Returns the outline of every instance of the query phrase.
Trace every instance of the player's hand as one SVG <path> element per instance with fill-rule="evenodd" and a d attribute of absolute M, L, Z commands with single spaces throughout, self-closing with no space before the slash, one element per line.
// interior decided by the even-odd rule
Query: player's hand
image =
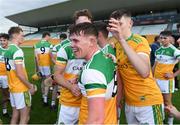
<path fill-rule="evenodd" d="M 79 88 L 78 84 L 73 84 L 71 85 L 71 89 L 70 89 L 72 94 L 75 96 L 80 96 L 81 94 L 80 88 Z"/>
<path fill-rule="evenodd" d="M 120 21 L 113 18 L 112 17 L 109 21 L 109 25 L 108 23 L 109 26 L 107 27 L 108 31 L 112 33 L 114 37 L 115 36 L 119 41 L 119 42 L 124 41 L 124 40 L 121 29 L 122 23 L 121 21 L 120 23 Z"/>
<path fill-rule="evenodd" d="M 167 106 L 166 105 L 165 110 L 168 111 L 171 115 L 176 116 L 178 114 L 178 110 L 176 109 L 177 108 L 171 105 Z"/>
<path fill-rule="evenodd" d="M 172 73 L 165 73 L 164 76 L 167 80 L 168 79 L 174 78 L 174 74 Z"/>
<path fill-rule="evenodd" d="M 32 84 L 30 89 L 29 90 L 30 94 L 33 95 L 34 95 L 34 94 L 37 90 L 37 86 Z"/>
<path fill-rule="evenodd" d="M 111 42 L 109 43 L 112 48 L 115 48 L 115 43 Z"/>
<path fill-rule="evenodd" d="M 76 77 L 74 78 L 73 78 L 69 80 L 68 81 L 73 84 L 78 84 L 78 78 Z"/>
<path fill-rule="evenodd" d="M 105 54 L 109 59 L 110 57 L 115 64 L 116 62 L 116 57 L 111 54 Z"/>

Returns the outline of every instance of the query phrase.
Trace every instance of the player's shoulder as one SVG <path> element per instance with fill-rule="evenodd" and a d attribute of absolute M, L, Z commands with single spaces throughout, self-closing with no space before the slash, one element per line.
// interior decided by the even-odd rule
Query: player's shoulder
<path fill-rule="evenodd" d="M 88 62 L 85 67 L 85 69 L 93 69 L 101 71 L 103 70 L 103 72 L 106 68 L 108 65 L 108 67 L 112 65 L 113 67 L 113 63 L 112 59 L 108 58 L 103 52 L 99 50 L 100 51 L 97 51 L 94 55 Z"/>
<path fill-rule="evenodd" d="M 133 34 L 132 32 L 131 36 L 126 40 L 128 41 L 132 41 L 137 44 L 144 43 L 148 44 L 148 43 L 147 39 L 138 34 Z"/>

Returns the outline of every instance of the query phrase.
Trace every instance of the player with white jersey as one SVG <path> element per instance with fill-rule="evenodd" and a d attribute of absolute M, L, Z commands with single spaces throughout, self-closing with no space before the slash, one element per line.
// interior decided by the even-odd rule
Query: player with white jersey
<path fill-rule="evenodd" d="M 63 42 L 62 46 L 58 52 L 57 57 L 56 65 L 55 78 L 56 82 L 64 88 L 61 89 L 60 100 L 61 106 L 59 112 L 58 120 L 58 124 L 60 124 L 62 122 L 66 124 L 69 123 L 73 124 L 77 123 L 79 117 L 79 113 L 81 101 L 81 93 L 79 88 L 77 84 L 77 80 L 79 76 L 79 74 L 82 69 L 83 65 L 85 65 L 85 60 L 81 59 L 76 59 L 74 55 L 74 53 L 71 46 L 71 42 L 68 40 L 65 41 L 67 42 Z M 92 20 L 92 16 L 88 9 L 82 9 L 84 10 L 79 10 L 74 13 L 74 23 L 75 25 L 79 23 L 87 22 L 91 22 Z"/>
<path fill-rule="evenodd" d="M 85 62 L 83 59 L 76 59 L 73 53 L 71 46 L 71 42 L 68 40 L 67 39 L 67 43 L 62 45 L 57 54 L 56 67 L 55 74 L 55 79 L 58 84 L 62 86 L 61 91 L 59 103 L 61 104 L 61 107 L 59 113 L 58 124 L 62 123 L 67 124 L 73 123 L 74 124 L 77 122 L 79 114 L 79 107 L 81 103 L 81 99 L 80 92 L 77 91 L 79 89 L 76 83 L 76 80 L 79 76 L 80 71 L 81 71 L 83 66 Z M 78 89 L 74 91 L 76 92 L 75 93 L 73 93 L 74 89 Z"/>
<path fill-rule="evenodd" d="M 29 115 L 31 104 L 31 94 L 34 94 L 35 90 L 35 86 L 28 81 L 27 73 L 25 68 L 24 59 L 24 54 L 21 48 L 19 48 L 19 46 L 23 41 L 23 32 L 21 28 L 17 27 L 11 27 L 8 32 L 11 40 L 12 44 L 9 45 L 7 50 L 4 55 L 6 68 L 8 79 L 9 88 L 10 94 L 10 100 L 13 111 L 11 120 L 11 124 L 27 124 L 29 120 Z"/>
<path fill-rule="evenodd" d="M 34 45 L 35 60 L 36 68 L 37 73 L 38 71 L 41 72 L 42 78 L 43 78 L 42 81 L 41 86 L 42 96 L 44 104 L 46 104 L 45 99 L 44 90 L 45 92 L 44 87 L 44 79 L 49 77 L 51 73 L 51 67 L 50 69 L 51 61 L 51 56 L 52 58 L 51 51 L 53 46 L 50 44 L 48 40 L 50 39 L 50 33 L 48 32 L 44 32 L 42 35 L 42 40 L 41 40 L 37 43 Z"/>
<path fill-rule="evenodd" d="M 172 93 L 174 93 L 175 84 L 174 81 L 174 77 L 176 77 L 178 75 L 179 71 L 176 71 L 174 74 L 173 71 L 174 67 L 177 62 L 179 62 L 180 58 L 180 50 L 179 50 L 171 44 L 171 40 L 172 34 L 170 31 L 163 31 L 160 33 L 160 37 L 162 45 L 159 49 L 156 50 L 155 55 L 155 64 L 153 68 L 154 70 L 154 76 L 156 79 L 157 83 L 160 88 L 161 91 L 163 95 L 164 101 L 165 106 L 172 105 L 171 99 L 172 97 Z M 168 124 L 173 124 L 173 118 L 170 114 L 169 116 L 168 120 Z"/>
<path fill-rule="evenodd" d="M 9 95 L 8 82 L 6 70 L 4 58 L 4 54 L 6 51 L 8 47 L 8 45 L 9 35 L 4 33 L 0 34 L 0 45 L 1 43 L 0 50 L 0 68 L 1 66 L 0 71 L 0 86 L 2 93 L 2 104 L 3 116 L 8 116 L 7 107 L 7 106 L 9 99 Z"/>
<path fill-rule="evenodd" d="M 76 58 L 84 58 L 87 62 L 87 63 L 83 69 L 79 78 L 79 86 L 83 95 L 81 105 L 79 121 L 79 124 L 116 124 L 117 122 L 116 107 L 116 94 L 117 86 L 114 82 L 114 78 L 115 64 L 114 64 L 112 59 L 107 57 L 102 51 L 101 52 L 97 43 L 97 39 L 98 33 L 94 25 L 90 23 L 82 23 L 77 25 L 76 25 L 70 29 L 70 38 L 72 42 L 72 47 L 75 54 Z"/>

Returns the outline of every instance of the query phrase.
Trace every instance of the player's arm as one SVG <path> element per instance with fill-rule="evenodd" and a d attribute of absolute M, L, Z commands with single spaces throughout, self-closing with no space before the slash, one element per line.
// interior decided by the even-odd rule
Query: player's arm
<path fill-rule="evenodd" d="M 154 75 L 155 70 L 157 63 L 157 62 L 156 60 L 152 68 L 152 74 Z"/>
<path fill-rule="evenodd" d="M 117 70 L 117 88 L 118 86 L 117 91 L 117 108 L 122 108 L 122 104 L 124 97 L 123 99 L 124 95 L 124 92 L 122 79 L 120 74 Z"/>
<path fill-rule="evenodd" d="M 81 77 L 81 82 L 83 83 L 86 90 L 88 102 L 88 118 L 86 122 L 86 124 L 103 124 L 105 119 L 105 98 L 107 86 L 106 79 L 104 75 L 100 71 L 94 70 L 87 70 L 83 71 L 83 77 Z"/>
<path fill-rule="evenodd" d="M 57 53 L 56 64 L 54 68 L 55 72 L 54 73 L 54 78 L 57 83 L 62 86 L 70 90 L 75 96 L 79 96 L 80 94 L 80 90 L 77 84 L 76 84 L 72 82 L 76 82 L 72 80 L 73 81 L 69 81 L 64 78 L 64 74 L 66 66 L 66 64 L 68 60 L 67 57 L 68 59 L 66 52 L 63 48 L 60 48 L 58 52 Z"/>
<path fill-rule="evenodd" d="M 175 72 L 173 73 L 166 73 L 165 72 L 164 77 L 168 79 L 173 78 L 179 75 L 180 73 L 180 69 Z M 178 63 L 180 62 L 180 50 L 176 49 L 174 53 L 174 57 L 177 59 L 178 59 L 179 62 Z"/>
<path fill-rule="evenodd" d="M 16 53 L 19 53 L 19 58 L 18 55 L 17 57 L 15 53 L 15 59 L 14 57 L 15 63 L 15 68 L 17 77 L 21 80 L 24 85 L 28 87 L 32 95 L 33 93 L 34 95 L 35 89 L 33 85 L 34 84 L 31 84 L 28 80 L 24 71 L 23 65 L 23 53 L 19 52 Z M 21 53 L 22 55 L 20 55 Z"/>
<path fill-rule="evenodd" d="M 102 124 L 104 123 L 105 115 L 105 98 L 103 97 L 96 97 L 92 98 L 89 98 L 88 101 L 88 118 L 86 124 Z"/>
<path fill-rule="evenodd" d="M 58 84 L 68 89 L 72 92 L 73 95 L 78 96 L 81 94 L 80 91 L 80 90 L 77 84 L 73 83 L 71 83 L 71 81 L 66 80 L 64 77 L 65 66 L 63 66 L 55 65 L 55 67 L 54 78 L 57 83 Z"/>
<path fill-rule="evenodd" d="M 110 27 L 108 29 L 119 41 L 125 52 L 129 60 L 135 69 L 141 77 L 146 78 L 149 76 L 150 72 L 150 61 L 149 56 L 144 53 L 139 54 L 134 51 L 128 44 L 126 40 L 124 39 L 122 35 L 120 22 L 117 20 L 112 18 L 110 21 L 109 25 Z"/>

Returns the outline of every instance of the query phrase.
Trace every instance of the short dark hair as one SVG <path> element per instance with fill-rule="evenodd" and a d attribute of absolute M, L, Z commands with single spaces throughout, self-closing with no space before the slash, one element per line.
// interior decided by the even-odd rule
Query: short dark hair
<path fill-rule="evenodd" d="M 61 33 L 59 36 L 60 39 L 66 39 L 67 37 L 68 36 L 64 33 Z"/>
<path fill-rule="evenodd" d="M 3 38 L 9 40 L 9 35 L 5 33 L 1 33 L 0 36 L 0 38 Z"/>
<path fill-rule="evenodd" d="M 94 24 L 98 32 L 102 32 L 103 35 L 106 39 L 108 37 L 108 33 L 109 33 L 107 29 L 107 24 L 104 22 L 95 22 Z"/>
<path fill-rule="evenodd" d="M 15 34 L 19 34 L 19 33 L 24 31 L 19 27 L 11 27 L 8 31 L 9 37 L 12 38 L 12 35 Z"/>
<path fill-rule="evenodd" d="M 121 9 L 119 10 L 113 11 L 110 16 L 110 18 L 120 19 L 124 16 L 127 17 L 131 17 L 131 12 L 127 10 L 123 9 Z"/>
<path fill-rule="evenodd" d="M 88 17 L 88 20 L 89 18 L 91 22 L 93 19 L 91 12 L 87 9 L 83 9 L 81 10 L 75 11 L 74 16 L 73 14 L 73 19 L 74 23 L 75 23 L 77 19 L 81 16 L 85 16 Z"/>
<path fill-rule="evenodd" d="M 51 36 L 49 32 L 47 31 L 46 31 L 42 33 L 42 38 L 44 38 L 48 35 L 49 36 Z"/>
<path fill-rule="evenodd" d="M 91 23 L 85 22 L 86 23 L 81 23 L 76 25 L 72 25 L 70 28 L 70 36 L 73 34 L 80 35 L 80 34 L 82 31 L 84 35 L 93 35 L 97 37 L 98 37 L 98 32 L 95 26 Z"/>
<path fill-rule="evenodd" d="M 158 34 L 156 37 L 155 35 L 154 41 L 158 41 L 159 37 L 160 38 Z"/>
<path fill-rule="evenodd" d="M 160 34 L 160 35 L 165 36 L 172 36 L 172 32 L 170 31 L 164 30 L 166 31 L 162 31 Z"/>

